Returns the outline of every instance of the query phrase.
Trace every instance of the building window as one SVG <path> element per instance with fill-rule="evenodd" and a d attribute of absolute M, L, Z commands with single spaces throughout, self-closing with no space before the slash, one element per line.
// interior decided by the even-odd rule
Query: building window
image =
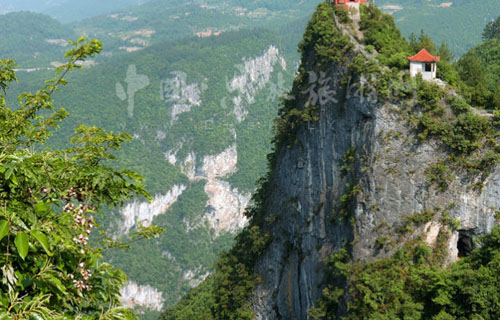
<path fill-rule="evenodd" d="M 425 66 L 425 72 L 432 72 L 432 64 L 430 63 L 426 63 Z"/>

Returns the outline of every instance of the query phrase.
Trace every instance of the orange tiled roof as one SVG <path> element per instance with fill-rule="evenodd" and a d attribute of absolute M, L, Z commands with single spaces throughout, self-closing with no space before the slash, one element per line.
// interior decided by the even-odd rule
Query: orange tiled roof
<path fill-rule="evenodd" d="M 431 55 L 424 47 L 420 52 L 413 56 L 408 58 L 409 61 L 422 62 L 436 62 L 440 60 L 440 57 Z"/>

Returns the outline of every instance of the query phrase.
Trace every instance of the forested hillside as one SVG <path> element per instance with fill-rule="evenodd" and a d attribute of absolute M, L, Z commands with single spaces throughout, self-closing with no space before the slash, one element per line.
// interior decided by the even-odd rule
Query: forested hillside
<path fill-rule="evenodd" d="M 140 52 L 122 56 L 112 62 L 85 69 L 78 74 L 69 76 L 71 81 L 64 91 L 55 95 L 58 106 L 65 106 L 70 115 L 61 129 L 49 142 L 55 146 L 63 146 L 77 124 L 82 123 L 103 127 L 109 130 L 130 132 L 134 138 L 132 142 L 124 145 L 118 155 L 121 160 L 120 165 L 136 170 L 146 178 L 146 189 L 157 198 L 150 208 L 140 199 L 126 211 L 113 211 L 113 218 L 102 221 L 106 229 L 117 235 L 130 232 L 141 222 L 156 224 L 166 229 L 166 233 L 155 241 L 134 243 L 130 249 L 107 252 L 106 258 L 127 273 L 129 280 L 163 293 L 163 298 L 148 302 L 150 307 L 155 308 L 172 304 L 191 287 L 206 277 L 220 251 L 229 249 L 235 232 L 245 223 L 242 212 L 254 187 L 254 183 L 265 171 L 265 155 L 269 152 L 272 120 L 275 116 L 278 98 L 289 84 L 293 69 L 293 55 L 285 55 L 281 41 L 272 33 L 262 30 L 244 30 L 225 33 L 215 38 L 194 38 L 154 45 Z M 135 73 L 148 78 L 148 84 L 135 93 L 133 110 L 129 110 L 129 96 L 122 101 L 116 87 L 120 85 L 128 96 L 127 74 L 135 66 Z M 44 73 L 39 72 L 37 77 L 30 73 L 20 73 L 21 87 L 13 86 L 14 91 L 34 87 L 41 82 Z M 217 168 L 210 167 L 215 160 L 226 164 L 215 164 Z M 74 96 L 86 97 L 75 102 Z"/>
<path fill-rule="evenodd" d="M 79 4 L 84 10 L 67 0 L 49 10 L 66 15 L 63 21 L 92 16 L 85 20 L 64 24 L 43 15 L 23 12 L 0 16 L 0 25 L 4 31 L 0 36 L 0 58 L 14 58 L 19 64 L 19 85 L 13 85 L 7 99 L 12 102 L 18 93 L 39 87 L 48 76 L 63 59 L 67 41 L 83 34 L 103 40 L 103 52 L 88 63 L 80 73 L 69 75 L 70 84 L 62 91 L 54 94 L 56 105 L 65 107 L 71 114 L 60 130 L 49 142 L 51 146 L 64 147 L 78 124 L 96 125 L 115 132 L 128 131 L 134 138 L 115 153 L 121 160 L 116 168 L 128 167 L 145 176 L 146 189 L 155 197 L 151 205 L 141 198 L 128 202 L 123 210 L 113 209 L 110 217 L 101 219 L 102 227 L 119 238 L 134 231 L 141 224 L 158 224 L 168 231 L 153 242 L 134 242 L 129 249 L 106 251 L 106 259 L 126 272 L 130 281 L 124 294 L 129 304 L 143 311 L 142 319 L 155 319 L 159 310 L 175 303 L 181 296 L 208 276 L 219 253 L 231 247 L 234 236 L 246 222 L 243 212 L 259 179 L 266 173 L 266 156 L 271 150 L 272 126 L 279 107 L 279 97 L 289 90 L 299 63 L 297 47 L 310 16 L 319 1 L 203 1 L 153 0 L 124 9 L 107 2 Z M 480 42 L 482 27 L 500 11 L 495 1 L 487 0 L 471 15 L 473 8 L 469 1 L 455 1 L 450 7 L 437 5 L 432 1 L 398 1 L 401 10 L 389 7 L 405 35 L 418 34 L 410 46 L 421 46 L 430 39 L 424 35 L 418 40 L 421 28 L 439 44 L 444 39 L 457 54 Z M 393 67 L 406 66 L 406 55 L 416 52 L 375 47 Z M 484 64 L 494 60 L 490 54 L 496 52 L 496 40 L 491 40 L 471 52 Z M 457 71 L 447 63 L 438 67 L 440 75 L 450 82 L 457 81 Z M 484 71 L 488 86 L 488 103 L 492 102 L 497 73 Z M 485 91 L 467 82 L 462 88 L 471 97 L 482 97 Z M 447 48 L 437 45 L 432 53 L 444 56 Z M 211 280 L 197 290 L 206 294 Z M 391 1 L 381 0 L 379 6 L 391 5 Z M 22 70 L 36 67 L 44 70 L 28 72 Z M 137 1 L 123 1 L 123 7 Z M 33 9 L 41 11 L 39 2 Z M 250 234 L 258 241 L 258 234 Z"/>
<path fill-rule="evenodd" d="M 422 28 L 437 44 L 446 41 L 455 54 L 459 56 L 463 54 L 473 47 L 481 42 L 481 36 L 484 26 L 490 21 L 497 18 L 500 13 L 500 3 L 496 0 L 473 1 L 461 0 L 456 0 L 442 1 L 432 0 L 428 1 L 424 0 L 377 0 L 376 3 L 378 7 L 394 16 L 396 23 L 406 38 L 412 33 L 418 34 Z"/>
<path fill-rule="evenodd" d="M 298 26 L 304 25 L 317 2 L 305 2 L 295 1 L 286 5 L 282 3 L 265 3 L 255 2 L 242 7 L 239 3 L 230 3 L 215 1 L 208 3 L 198 1 L 188 2 L 155 0 L 124 10 L 115 9 L 112 14 L 107 14 L 64 25 L 41 14 L 15 13 L 0 16 L 0 22 L 9 32 L 0 34 L 0 56 L 14 56 L 22 69 L 54 67 L 54 63 L 60 63 L 67 41 L 77 36 L 83 35 L 100 39 L 103 43 L 104 49 L 102 54 L 96 57 L 97 61 L 108 61 L 114 56 L 139 51 L 153 44 L 193 36 L 201 37 L 216 36 L 224 32 L 260 26 L 273 29 L 283 38 L 297 38 Z M 75 7 L 68 2 L 64 6 Z M 91 4 L 85 3 L 85 7 L 91 8 Z M 289 53 L 296 52 L 294 47 Z M 76 13 L 82 10 L 74 9 Z"/>
<path fill-rule="evenodd" d="M 488 108 L 495 109 L 500 106 L 500 16 L 495 20 L 489 22 L 484 29 L 483 36 L 484 42 L 472 49 L 459 59 L 458 64 L 458 69 L 466 83 L 474 89 L 473 94 L 481 96 L 482 101 Z"/>
<path fill-rule="evenodd" d="M 146 0 L 108 0 L 104 1 L 94 0 L 86 0 L 85 2 L 76 0 L 55 0 L 51 1 L 29 0 L 0 0 L 0 14 L 18 11 L 29 11 L 43 13 L 52 17 L 63 23 L 67 23 L 86 18 L 104 14 L 131 6 L 146 2 Z"/>
<path fill-rule="evenodd" d="M 239 1 L 176 1 L 152 0 L 142 5 L 108 15 L 104 15 L 79 22 L 74 25 L 75 30 L 79 33 L 102 39 L 105 45 L 105 51 L 110 51 L 116 54 L 122 52 L 139 50 L 154 43 L 191 36 L 205 37 L 247 27 L 265 26 L 274 28 L 298 19 L 307 19 L 319 1 L 282 1 L 274 2 L 252 1 L 243 3 Z M 281 37 L 294 30 L 282 30 Z"/>
<path fill-rule="evenodd" d="M 67 41 L 76 38 L 76 36 L 73 30 L 65 27 L 58 21 L 45 15 L 28 12 L 15 12 L 0 16 L 0 27 L 2 31 L 0 35 L 0 59 L 15 58 L 18 68 L 53 67 L 52 62 L 57 61 L 63 61 L 64 54 L 69 47 Z"/>
<path fill-rule="evenodd" d="M 102 220 L 103 227 L 115 235 L 130 233 L 141 223 L 162 225 L 168 231 L 152 243 L 135 243 L 127 250 L 107 251 L 106 258 L 125 271 L 131 282 L 124 293 L 128 303 L 146 312 L 141 316 L 145 319 L 154 319 L 160 309 L 174 303 L 180 296 L 207 276 L 218 253 L 230 247 L 234 234 L 246 223 L 242 213 L 256 182 L 265 171 L 265 155 L 269 152 L 272 122 L 276 114 L 278 99 L 290 84 L 297 60 L 296 46 L 307 20 L 307 14 L 301 12 L 288 16 L 281 14 L 263 19 L 255 18 L 256 24 L 272 23 L 273 33 L 263 30 L 232 30 L 254 25 L 254 18 L 243 17 L 245 25 L 231 19 L 238 26 L 211 37 L 196 36 L 194 29 L 179 28 L 177 35 L 168 29 L 176 23 L 170 20 L 165 27 L 162 13 L 178 9 L 157 3 L 137 15 L 142 22 L 163 32 L 136 53 L 118 49 L 118 53 L 106 54 L 117 48 L 112 39 L 104 37 L 104 55 L 95 58 L 96 64 L 87 66 L 77 75 L 70 75 L 70 84 L 65 91 L 56 94 L 57 104 L 68 109 L 70 116 L 60 131 L 49 143 L 54 146 L 64 146 L 75 125 L 82 123 L 96 125 L 115 131 L 129 131 L 135 138 L 119 152 L 120 164 L 136 170 L 145 176 L 147 190 L 156 197 L 150 206 L 142 199 L 129 203 L 125 209 L 112 211 L 113 217 Z M 13 85 L 13 92 L 37 88 L 51 70 L 35 72 L 19 72 L 20 85 Z M 200 26 L 227 23 L 226 17 L 217 12 L 216 19 L 198 16 Z M 117 24 L 117 33 L 134 27 L 129 21 L 107 17 L 112 24 L 123 20 L 126 25 Z M 55 50 L 49 62 L 62 60 Z M 145 80 L 134 90 L 133 78 Z M 75 102 L 73 96 L 87 97 Z M 12 93 L 7 99 L 16 99 Z"/>
<path fill-rule="evenodd" d="M 156 0 L 146 1 L 137 6 L 131 6 L 138 2 L 130 0 L 118 6 L 113 2 L 108 2 L 77 4 L 70 0 L 50 5 L 51 10 L 64 12 L 62 21 L 60 15 L 54 16 L 65 23 L 74 14 L 84 19 L 86 10 L 92 10 L 93 14 L 91 18 L 58 27 L 56 31 L 38 16 L 20 18 L 5 16 L 5 30 L 14 30 L 9 36 L 2 34 L 1 42 L 4 48 L 15 48 L 20 52 L 31 52 L 34 47 L 43 49 L 17 60 L 26 68 L 47 67 L 60 56 L 62 45 L 75 34 L 99 38 L 104 44 L 104 53 L 98 58 L 107 60 L 110 56 L 140 50 L 152 44 L 189 36 L 204 37 L 246 27 L 283 25 L 297 19 L 308 19 L 318 1 L 267 2 L 259 1 L 248 2 L 232 1 L 227 2 L 213 1 L 193 1 L 187 2 Z M 446 41 L 458 57 L 481 41 L 480 33 L 485 24 L 500 15 L 500 7 L 495 0 L 485 0 L 478 6 L 469 1 L 459 1 L 440 3 L 433 1 L 398 1 L 382 0 L 376 4 L 393 15 L 404 36 L 408 37 L 412 33 L 418 34 L 422 29 L 438 43 Z M 44 12 L 44 6 L 20 3 L 16 5 L 7 3 L 5 8 L 30 9 L 34 11 Z M 34 44 L 26 44 L 26 36 L 18 30 L 44 30 L 44 33 L 30 33 L 28 39 Z M 33 28 L 16 28 L 19 20 L 29 21 Z M 8 50 L 0 48 L 0 54 L 9 54 Z M 115 8 L 112 12 L 105 14 L 107 8 Z M 283 30 L 282 37 L 290 31 Z"/>

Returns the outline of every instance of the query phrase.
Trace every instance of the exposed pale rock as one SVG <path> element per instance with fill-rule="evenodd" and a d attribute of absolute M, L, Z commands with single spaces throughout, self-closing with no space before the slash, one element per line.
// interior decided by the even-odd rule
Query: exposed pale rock
<path fill-rule="evenodd" d="M 192 181 L 197 180 L 199 177 L 196 176 L 196 156 L 194 152 L 190 152 L 184 160 L 181 166 L 182 172 Z"/>
<path fill-rule="evenodd" d="M 173 77 L 162 81 L 161 88 L 161 92 L 162 98 L 166 103 L 170 105 L 171 123 L 172 125 L 177 119 L 178 115 L 190 111 L 192 107 L 201 105 L 201 98 L 200 100 L 201 89 L 197 83 L 187 84 L 187 75 L 183 72 L 172 72 Z"/>
<path fill-rule="evenodd" d="M 232 173 L 233 173 L 236 168 L 238 158 L 237 155 L 237 149 L 235 144 L 225 150 L 219 154 L 215 155 L 205 156 L 203 160 L 203 165 L 202 169 L 208 178 L 223 177 Z"/>
<path fill-rule="evenodd" d="M 205 188 L 205 192 L 209 198 L 207 204 L 205 217 L 209 222 L 211 227 L 214 228 L 216 236 L 223 231 L 235 232 L 244 226 L 247 222 L 244 211 L 247 206 L 250 199 L 250 194 L 241 194 L 226 181 L 220 179 L 232 173 L 236 170 L 237 160 L 237 150 L 235 144 L 219 154 L 204 157 L 202 171 L 203 176 L 207 181 Z"/>
<path fill-rule="evenodd" d="M 271 45 L 264 54 L 256 58 L 244 60 L 242 64 L 238 65 L 239 73 L 228 84 L 228 90 L 232 92 L 236 92 L 236 96 L 232 100 L 234 107 L 234 112 L 238 122 L 242 122 L 246 117 L 248 113 L 246 106 L 253 104 L 255 101 L 255 97 L 258 91 L 264 88 L 269 82 L 274 69 L 275 63 L 280 62 L 283 66 L 283 61 L 280 56 L 277 48 Z"/>
<path fill-rule="evenodd" d="M 209 221 L 210 225 L 215 231 L 216 236 L 223 231 L 235 232 L 245 226 L 247 222 L 244 212 L 251 198 L 250 194 L 244 194 L 239 192 L 237 188 L 232 188 L 230 184 L 221 179 L 228 176 L 236 171 L 238 158 L 236 144 L 234 144 L 218 154 L 205 156 L 203 160 L 201 169 L 196 167 L 196 157 L 195 153 L 189 153 L 181 164 L 181 170 L 191 181 L 206 180 L 206 184 L 204 189 L 209 199 L 206 205 L 205 219 Z M 176 155 L 178 148 L 172 150 L 168 150 L 165 154 L 166 159 L 173 165 L 179 163 Z M 190 221 L 184 218 L 184 223 L 188 232 L 200 226 L 200 221 Z"/>
<path fill-rule="evenodd" d="M 431 246 L 435 245 L 439 234 L 442 227 L 443 227 L 441 224 L 434 221 L 431 221 L 426 224 L 424 228 L 425 234 L 424 242 Z"/>
<path fill-rule="evenodd" d="M 148 285 L 139 285 L 132 281 L 128 281 L 125 285 L 120 291 L 120 301 L 125 307 L 134 308 L 139 306 L 148 308 L 154 310 L 161 311 L 163 307 L 164 298 L 162 297 L 162 293 L 155 288 Z"/>
<path fill-rule="evenodd" d="M 62 39 L 46 39 L 45 41 L 50 44 L 56 45 L 58 46 L 65 47 L 69 45 L 68 40 Z"/>
<path fill-rule="evenodd" d="M 286 61 L 284 57 L 281 57 L 280 59 L 280 63 L 281 67 L 283 70 L 287 70 L 287 65 Z"/>
<path fill-rule="evenodd" d="M 205 216 L 208 220 L 212 228 L 214 228 L 216 235 L 223 231 L 236 232 L 245 226 L 247 222 L 247 218 L 244 216 L 244 212 L 250 200 L 250 194 L 240 194 L 237 189 L 233 189 L 228 182 L 215 179 L 209 179 L 205 186 L 205 191 L 209 198 Z"/>
<path fill-rule="evenodd" d="M 183 273 L 183 277 L 184 281 L 188 282 L 190 286 L 192 288 L 197 286 L 207 278 L 210 273 L 209 272 L 201 273 L 204 268 L 200 266 L 195 270 L 187 270 Z"/>
<path fill-rule="evenodd" d="M 165 213 L 183 192 L 187 187 L 184 185 L 175 185 L 172 189 L 163 195 L 157 195 L 152 202 L 145 202 L 135 201 L 126 205 L 121 212 L 123 219 L 120 223 L 119 228 L 120 233 L 128 233 L 130 229 L 136 226 L 140 223 L 145 226 L 150 226 L 154 217 Z"/>
<path fill-rule="evenodd" d="M 213 36 L 219 36 L 222 32 L 223 31 L 218 31 L 211 28 L 210 28 L 197 32 L 196 31 L 196 36 L 203 38 Z"/>
<path fill-rule="evenodd" d="M 172 253 L 166 250 L 165 249 L 162 253 L 163 256 L 168 258 L 169 259 L 173 261 L 177 261 L 176 260 Z"/>
<path fill-rule="evenodd" d="M 169 151 L 165 152 L 165 157 L 170 164 L 175 165 L 177 163 L 176 152 L 175 150 L 167 150 Z"/>
<path fill-rule="evenodd" d="M 166 137 L 166 132 L 162 131 L 163 130 L 158 130 L 155 138 L 156 141 L 163 141 Z"/>
<path fill-rule="evenodd" d="M 131 46 L 122 46 L 118 48 L 121 50 L 123 50 L 129 52 L 133 52 L 138 51 L 142 49 L 143 49 L 143 47 Z"/>

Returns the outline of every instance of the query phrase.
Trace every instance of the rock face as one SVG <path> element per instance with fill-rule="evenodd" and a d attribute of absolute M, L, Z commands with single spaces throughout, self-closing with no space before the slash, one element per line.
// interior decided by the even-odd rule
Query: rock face
<path fill-rule="evenodd" d="M 236 75 L 228 84 L 228 90 L 231 92 L 237 92 L 236 96 L 232 100 L 237 121 L 242 122 L 246 117 L 248 113 L 244 106 L 254 103 L 255 95 L 266 86 L 270 79 L 275 67 L 276 63 L 280 62 L 281 68 L 286 69 L 286 62 L 280 55 L 279 51 L 275 46 L 270 46 L 266 52 L 261 56 L 252 59 L 248 59 L 238 66 L 240 74 Z"/>
<path fill-rule="evenodd" d="M 480 191 L 472 186 L 477 181 L 464 173 L 454 171 L 455 179 L 443 193 L 432 186 L 426 175 L 426 168 L 446 156 L 436 141 L 418 142 L 414 131 L 402 114 L 402 105 L 375 97 L 367 99 L 358 95 L 356 87 L 367 82 L 363 78 L 353 79 L 352 85 L 346 87 L 341 82 L 348 73 L 347 67 L 352 57 L 344 64 L 330 63 L 324 74 L 330 79 L 335 96 L 326 103 L 317 105 L 319 120 L 301 123 L 296 133 L 297 143 L 278 151 L 272 177 L 273 188 L 266 205 L 267 218 L 276 222 L 263 229 L 271 234 L 273 240 L 267 250 L 257 261 L 256 270 L 261 279 L 253 293 L 251 303 L 257 319 L 307 319 L 307 311 L 321 295 L 324 266 L 322 259 L 348 245 L 352 245 L 352 257 L 354 261 L 365 261 L 388 256 L 403 245 L 403 241 L 388 249 L 379 249 L 376 244 L 379 236 L 394 235 L 394 231 L 403 225 L 405 217 L 427 210 L 435 211 L 432 221 L 411 231 L 404 240 L 422 235 L 431 246 L 435 245 L 439 232 L 446 229 L 452 233 L 446 244 L 449 263 L 457 259 L 459 242 L 469 240 L 490 231 L 495 224 L 494 214 L 500 206 L 500 170 L 493 171 Z M 351 197 L 347 202 L 352 210 L 352 215 L 343 219 L 338 216 L 339 208 L 345 201 L 345 196 Z M 442 222 L 445 208 L 448 216 L 461 222 L 457 229 Z M 355 156 L 349 172 L 344 156 L 350 152 Z M 305 71 L 313 71 L 317 66 L 312 56 Z M 297 99 L 297 105 L 305 105 L 310 97 L 303 95 Z"/>
<path fill-rule="evenodd" d="M 250 195 L 240 193 L 226 181 L 220 179 L 231 174 L 236 170 L 237 160 L 237 154 L 236 145 L 233 145 L 221 153 L 215 156 L 208 156 L 204 158 L 202 171 L 206 178 L 205 192 L 209 198 L 205 216 L 214 230 L 217 236 L 221 231 L 236 232 L 245 226 L 247 222 L 247 218 L 243 215 L 250 199 Z"/>
<path fill-rule="evenodd" d="M 175 185 L 173 188 L 163 195 L 157 195 L 151 203 L 145 202 L 135 201 L 126 205 L 122 212 L 123 220 L 119 221 L 119 233 L 127 233 L 134 227 L 141 223 L 145 226 L 151 225 L 154 217 L 167 211 L 183 192 L 187 187 L 184 185 Z"/>
<path fill-rule="evenodd" d="M 334 225 L 330 223 L 329 217 L 335 203 L 342 195 L 345 188 L 346 179 L 341 174 L 342 157 L 353 145 L 371 149 L 375 135 L 376 104 L 362 103 L 356 98 L 351 98 L 344 102 L 336 104 L 330 103 L 319 107 L 320 120 L 303 126 L 296 132 L 301 145 L 282 149 L 278 154 L 278 158 L 273 174 L 273 191 L 268 200 L 269 214 L 279 217 L 270 230 L 274 239 L 266 253 L 257 262 L 257 272 L 263 281 L 258 285 L 253 297 L 253 307 L 258 319 L 306 319 L 306 312 L 320 296 L 323 266 L 322 261 L 325 257 L 341 248 L 345 243 L 354 240 L 354 228 L 342 224 Z M 338 86 L 345 70 L 333 66 L 327 73 L 335 80 L 333 85 Z"/>
<path fill-rule="evenodd" d="M 171 72 L 172 78 L 163 81 L 161 85 L 161 95 L 165 102 L 171 104 L 170 110 L 171 118 L 171 125 L 175 122 L 180 114 L 190 111 L 193 107 L 200 106 L 201 102 L 200 96 L 201 90 L 197 83 L 187 84 L 187 75 L 182 72 Z M 200 87 L 204 87 L 204 84 Z"/>
<path fill-rule="evenodd" d="M 129 281 L 120 291 L 122 304 L 126 307 L 133 308 L 139 306 L 146 307 L 153 310 L 161 311 L 163 307 L 163 300 L 162 293 L 157 290 L 157 289 L 147 285 L 139 285 L 133 281 Z"/>
<path fill-rule="evenodd" d="M 193 152 L 188 154 L 181 164 L 182 172 L 192 181 L 205 180 L 206 182 L 204 190 L 209 199 L 206 204 L 204 218 L 208 221 L 216 236 L 221 232 L 236 232 L 245 226 L 248 222 L 244 212 L 250 200 L 250 194 L 246 193 L 241 193 L 237 188 L 233 188 L 224 178 L 228 177 L 237 170 L 238 157 L 236 144 L 234 144 L 218 154 L 203 157 L 202 165 L 197 165 L 196 154 Z M 170 150 L 165 153 L 166 160 L 175 165 L 177 162 L 175 151 Z M 191 228 L 192 222 L 186 222 L 187 229 Z M 201 220 L 196 223 L 202 223 Z"/>

